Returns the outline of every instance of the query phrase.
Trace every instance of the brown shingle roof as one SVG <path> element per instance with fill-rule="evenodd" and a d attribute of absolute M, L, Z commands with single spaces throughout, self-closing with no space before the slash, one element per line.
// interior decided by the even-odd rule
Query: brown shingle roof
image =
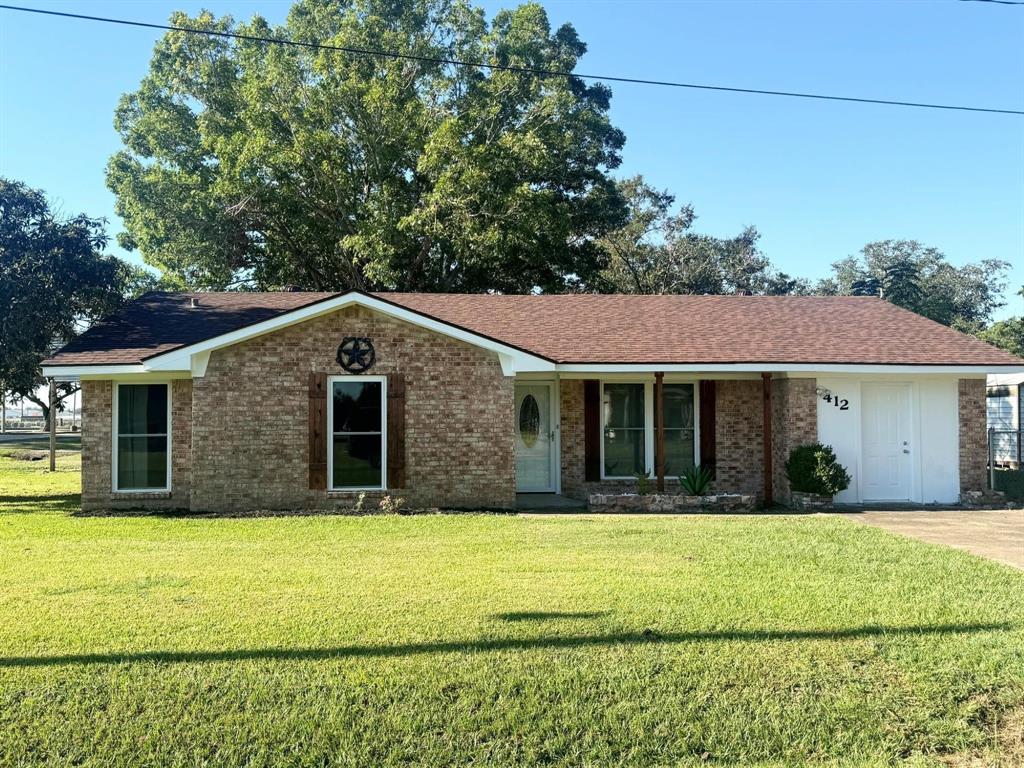
<path fill-rule="evenodd" d="M 596 295 L 513 295 L 383 293 L 376 297 L 561 363 L 757 363 L 951 365 L 1009 366 L 1024 365 L 1024 361 L 978 340 L 876 298 L 854 297 L 674 296 Z M 307 292 L 237 293 L 149 294 L 127 306 L 119 315 L 91 328 L 48 361 L 47 365 L 135 363 L 339 295 Z M 197 297 L 198 307 L 189 307 L 191 297 Z"/>

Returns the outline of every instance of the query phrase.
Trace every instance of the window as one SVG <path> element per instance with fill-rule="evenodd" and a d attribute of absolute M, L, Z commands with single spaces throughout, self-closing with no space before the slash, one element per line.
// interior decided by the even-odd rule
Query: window
<path fill-rule="evenodd" d="M 665 383 L 663 389 L 665 402 L 664 413 L 665 439 L 665 476 L 670 477 L 677 477 L 695 465 L 694 392 L 694 384 Z"/>
<path fill-rule="evenodd" d="M 656 422 L 653 381 L 640 382 L 602 382 L 602 478 L 607 479 L 631 479 L 638 473 L 654 474 L 656 465 Z M 664 395 L 665 455 L 665 475 L 669 478 L 676 478 L 697 462 L 696 396 L 694 383 L 664 383 L 663 388 Z"/>
<path fill-rule="evenodd" d="M 114 429 L 113 474 L 115 491 L 166 491 L 170 489 L 170 388 L 167 383 L 155 384 L 116 384 L 114 396 Z"/>
<path fill-rule="evenodd" d="M 328 421 L 331 427 L 328 445 L 328 465 L 331 490 L 366 490 L 383 489 L 385 485 L 386 449 L 385 438 L 386 408 L 386 378 L 379 376 L 341 376 L 330 378 L 330 389 Z"/>
<path fill-rule="evenodd" d="M 603 434 L 603 472 L 605 477 L 612 478 L 632 477 L 636 473 L 647 472 L 646 451 L 646 410 L 645 383 L 606 383 L 603 390 L 604 429 Z"/>

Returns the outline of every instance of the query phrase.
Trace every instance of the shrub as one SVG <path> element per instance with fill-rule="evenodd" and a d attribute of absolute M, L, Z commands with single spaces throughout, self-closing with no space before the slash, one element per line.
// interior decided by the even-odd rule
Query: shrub
<path fill-rule="evenodd" d="M 713 478 L 711 468 L 700 465 L 689 469 L 679 477 L 680 484 L 684 492 L 689 495 L 696 496 L 701 496 L 705 494 Z"/>
<path fill-rule="evenodd" d="M 397 514 L 401 511 L 405 504 L 405 499 L 398 497 L 393 497 L 389 495 L 385 495 L 379 502 L 379 509 L 382 514 Z"/>
<path fill-rule="evenodd" d="M 785 466 L 787 476 L 792 490 L 828 496 L 833 496 L 849 487 L 851 478 L 846 469 L 838 461 L 831 447 L 820 443 L 813 443 L 796 447 L 791 452 Z"/>
<path fill-rule="evenodd" d="M 645 472 L 644 473 L 636 472 L 634 476 L 636 480 L 637 494 L 641 496 L 649 495 L 651 488 L 651 479 L 649 473 Z"/>

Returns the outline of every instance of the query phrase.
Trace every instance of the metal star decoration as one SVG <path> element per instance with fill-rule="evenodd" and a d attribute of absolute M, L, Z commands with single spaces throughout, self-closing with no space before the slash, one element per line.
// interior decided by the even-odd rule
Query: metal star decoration
<path fill-rule="evenodd" d="M 337 361 L 344 370 L 351 373 L 361 373 L 371 368 L 375 362 L 375 351 L 371 340 L 366 337 L 345 337 L 338 348 Z"/>

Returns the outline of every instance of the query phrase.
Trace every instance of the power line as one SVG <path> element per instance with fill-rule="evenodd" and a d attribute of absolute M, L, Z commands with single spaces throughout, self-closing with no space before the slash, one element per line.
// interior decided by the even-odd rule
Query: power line
<path fill-rule="evenodd" d="M 1008 5 L 1024 5 L 1024 0 L 959 0 L 962 2 L 982 2 L 995 4 Z"/>
<path fill-rule="evenodd" d="M 152 23 L 0 4 L 0 10 L 5 10 L 168 31 L 172 31 L 279 45 L 285 45 L 317 50 L 328 50 L 356 55 L 503 71 L 551 77 L 561 77 L 677 88 L 857 103 L 930 109 L 1018 115 L 1024 115 L 1024 110 L 1006 109 L 879 99 L 786 91 L 745 88 L 580 73 L 425 56 L 387 51 L 290 40 L 286 39 Z"/>

